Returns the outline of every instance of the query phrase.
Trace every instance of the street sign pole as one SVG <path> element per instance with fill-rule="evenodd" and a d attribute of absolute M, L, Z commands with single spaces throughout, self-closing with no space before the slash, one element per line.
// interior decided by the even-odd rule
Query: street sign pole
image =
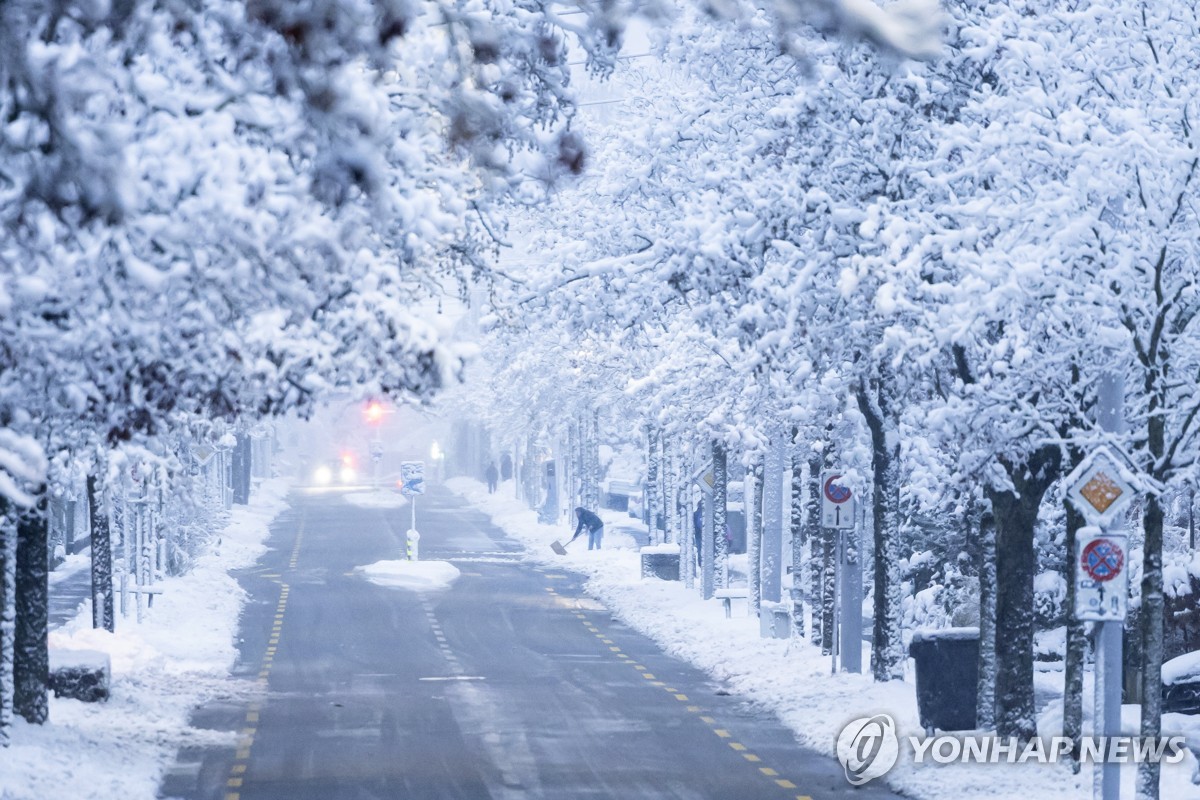
<path fill-rule="evenodd" d="M 1128 537 L 1122 528 L 1125 511 L 1136 495 L 1139 483 L 1123 454 L 1107 445 L 1090 452 L 1066 479 L 1068 497 L 1089 523 L 1078 532 L 1074 563 L 1075 607 L 1072 611 L 1078 620 L 1093 622 L 1095 659 L 1094 736 L 1115 737 L 1121 734 L 1121 707 L 1123 680 L 1122 639 L 1128 601 Z M 1098 392 L 1098 423 L 1105 432 L 1120 433 L 1123 427 L 1122 412 L 1124 392 L 1121 377 L 1115 373 L 1105 373 L 1100 382 Z M 1093 769 L 1093 795 L 1096 800 L 1120 800 L 1120 766 L 1118 762 L 1106 760 Z"/>
<path fill-rule="evenodd" d="M 415 506 L 416 496 L 425 493 L 425 465 L 423 461 L 407 461 L 401 463 L 401 492 L 410 501 L 410 528 L 407 532 L 406 542 L 408 559 L 414 561 L 418 560 L 418 548 L 420 536 L 416 526 L 416 519 Z"/>
<path fill-rule="evenodd" d="M 1120 736 L 1120 724 L 1122 692 L 1123 631 L 1124 617 L 1122 613 L 1121 619 L 1097 623 L 1095 694 L 1095 707 L 1100 710 L 1102 724 L 1095 726 L 1105 738 Z M 1120 432 L 1123 426 L 1124 387 L 1122 378 L 1117 372 L 1107 372 L 1102 378 L 1098 388 L 1099 424 L 1106 432 Z M 1120 763 L 1107 761 L 1097 771 L 1099 784 L 1094 784 L 1094 796 L 1099 800 L 1120 800 Z M 1122 526 L 1119 515 L 1109 532 L 1119 532 Z M 1113 589 L 1125 594 L 1124 581 Z M 1127 576 L 1128 571 L 1122 568 L 1122 573 Z"/>
<path fill-rule="evenodd" d="M 836 529 L 834 568 L 834 594 L 832 671 L 836 673 L 840 665 L 843 670 L 861 672 L 861 600 L 856 600 L 859 591 L 851 586 L 861 584 L 857 564 L 857 548 L 850 545 L 856 527 L 857 503 L 853 491 L 840 482 L 843 474 L 841 470 L 827 470 L 820 475 L 821 507 L 821 523 L 823 527 Z M 814 608 L 814 614 L 821 613 L 820 609 Z M 845 646 L 848 638 L 851 645 Z"/>

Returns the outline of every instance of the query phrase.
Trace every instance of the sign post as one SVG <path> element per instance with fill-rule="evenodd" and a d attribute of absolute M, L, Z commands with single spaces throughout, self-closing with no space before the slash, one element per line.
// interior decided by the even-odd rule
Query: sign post
<path fill-rule="evenodd" d="M 410 528 L 407 533 L 407 559 L 414 561 L 418 560 L 418 545 L 420 536 L 416 528 L 415 515 L 416 496 L 425 493 L 424 461 L 407 461 L 401 463 L 401 493 L 410 500 L 411 520 Z"/>
<path fill-rule="evenodd" d="M 833 670 L 837 671 L 839 659 L 843 670 L 861 673 L 861 575 L 853 533 L 856 526 L 856 499 L 852 490 L 840 482 L 844 473 L 839 470 L 826 470 L 820 474 L 821 500 L 821 523 L 823 527 L 838 530 L 835 541 L 836 555 L 834 561 L 835 598 L 833 642 Z M 821 612 L 814 608 L 814 614 Z"/>
<path fill-rule="evenodd" d="M 1123 513 L 1136 494 L 1133 477 L 1124 459 L 1106 447 L 1099 447 L 1087 456 L 1067 478 L 1069 497 L 1090 525 L 1078 531 L 1074 575 L 1076 594 L 1075 614 L 1077 619 L 1096 622 L 1095 641 L 1096 663 L 1095 680 L 1096 736 L 1119 737 L 1122 682 L 1122 632 L 1127 609 L 1128 583 L 1127 555 L 1128 538 L 1121 529 Z M 1120 800 L 1120 764 L 1106 762 L 1094 771 L 1093 793 L 1096 800 Z M 1113 410 L 1121 407 L 1120 380 L 1107 375 L 1101 387 L 1102 426 L 1109 431 L 1119 428 L 1119 418 L 1114 418 Z"/>

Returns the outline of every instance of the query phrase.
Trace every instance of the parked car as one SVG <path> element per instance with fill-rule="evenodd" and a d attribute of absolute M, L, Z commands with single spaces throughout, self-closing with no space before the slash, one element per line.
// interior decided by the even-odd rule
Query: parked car
<path fill-rule="evenodd" d="M 1187 714 L 1200 714 L 1200 650 L 1179 656 L 1164 663 L 1162 668 L 1163 682 L 1163 702 L 1162 711 Z"/>

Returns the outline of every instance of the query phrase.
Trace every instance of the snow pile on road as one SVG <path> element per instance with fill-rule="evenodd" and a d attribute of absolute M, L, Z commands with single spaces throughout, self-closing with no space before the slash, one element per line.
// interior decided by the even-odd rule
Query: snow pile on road
<path fill-rule="evenodd" d="M 875 683 L 869 675 L 831 674 L 831 659 L 806 642 L 760 638 L 758 619 L 735 615 L 725 620 L 721 600 L 705 601 L 681 583 L 640 578 L 640 557 L 629 535 L 610 537 L 608 529 L 632 522 L 618 512 L 600 512 L 606 523 L 605 550 L 590 553 L 577 542 L 560 557 L 549 548 L 550 541 L 568 538 L 572 530 L 537 522 L 537 514 L 511 495 L 511 483 L 502 484 L 499 492 L 490 495 L 482 483 L 458 477 L 446 485 L 492 518 L 492 522 L 528 546 L 528 558 L 588 575 L 586 589 L 626 623 L 657 641 L 666 651 L 706 671 L 726 689 L 774 711 L 805 746 L 834 758 L 836 738 L 844 725 L 855 719 L 885 712 L 894 718 L 901 737 L 921 734 L 913 682 Z M 1092 797 L 1092 776 L 1087 764 L 1077 776 L 1064 764 L 914 764 L 908 746 L 901 747 L 901 760 L 884 779 L 895 789 L 920 800 L 979 798 L 1022 800 L 1038 797 L 1084 800 Z M 1061 732 L 1062 675 L 1058 673 L 1035 675 L 1037 696 L 1044 710 L 1039 722 L 1041 735 L 1052 736 Z M 1197 762 L 1190 755 L 1182 764 L 1164 765 L 1162 798 L 1200 798 L 1200 788 L 1190 781 Z M 1137 706 L 1126 706 L 1122 727 L 1130 734 L 1137 734 Z M 1133 796 L 1134 767 L 1124 767 L 1122 796 Z M 1166 715 L 1163 728 L 1171 733 L 1180 732 L 1179 715 Z M 1090 709 L 1085 702 L 1085 726 L 1090 726 Z M 864 648 L 863 664 L 869 664 L 869 652 Z M 1090 679 L 1084 696 L 1091 698 Z"/>
<path fill-rule="evenodd" d="M 363 508 L 387 509 L 400 508 L 407 506 L 409 502 L 402 494 L 389 490 L 377 490 L 369 492 L 359 492 L 349 493 L 342 496 L 345 501 L 353 505 Z"/>
<path fill-rule="evenodd" d="M 50 721 L 44 726 L 29 725 L 18 719 L 0 773 L 0 797 L 9 800 L 156 798 L 163 772 L 173 763 L 179 746 L 234 743 L 236 733 L 194 729 L 188 725 L 192 708 L 216 698 L 241 698 L 256 690 L 252 684 L 231 682 L 228 675 L 236 659 L 235 638 L 244 594 L 228 571 L 252 566 L 264 551 L 272 520 L 286 506 L 287 480 L 265 481 L 252 497 L 252 505 L 233 509 L 230 523 L 187 575 L 161 581 L 162 592 L 140 626 L 132 609 L 127 619 L 118 614 L 116 634 L 92 629 L 90 603 L 83 604 L 78 615 L 66 625 L 50 633 L 50 648 L 97 651 L 110 658 L 112 669 L 111 699 L 106 703 L 91 704 L 50 697 Z"/>
<path fill-rule="evenodd" d="M 393 560 L 380 562 L 356 568 L 370 581 L 381 586 L 417 591 L 435 591 L 447 589 L 460 576 L 460 571 L 447 561 L 417 561 Z"/>

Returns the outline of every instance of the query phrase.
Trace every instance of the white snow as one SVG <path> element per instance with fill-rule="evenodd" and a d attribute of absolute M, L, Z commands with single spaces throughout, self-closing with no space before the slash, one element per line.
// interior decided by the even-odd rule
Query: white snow
<path fill-rule="evenodd" d="M 393 560 L 380 562 L 356 568 L 371 582 L 381 586 L 417 591 L 434 591 L 448 589 L 460 575 L 460 571 L 447 561 L 415 561 Z"/>
<path fill-rule="evenodd" d="M 1173 684 L 1188 678 L 1200 679 L 1200 650 L 1179 656 L 1164 663 L 1162 667 L 1162 676 L 1164 684 Z"/>
<path fill-rule="evenodd" d="M 172 764 L 179 746 L 233 742 L 236 734 L 191 728 L 188 719 L 193 708 L 213 698 L 240 699 L 256 691 L 252 684 L 230 681 L 229 674 L 236 657 L 236 632 L 244 594 L 228 571 L 251 566 L 264 551 L 271 521 L 286 505 L 287 482 L 270 479 L 254 493 L 250 506 L 234 508 L 228 525 L 188 575 L 162 581 L 163 590 L 143 624 L 118 616 L 116 633 L 92 630 L 90 603 L 85 603 L 72 621 L 50 634 L 50 646 L 56 658 L 69 657 L 69 651 L 92 651 L 90 658 L 108 657 L 112 666 L 111 699 L 103 704 L 50 697 L 50 721 L 43 726 L 29 725 L 18 718 L 0 772 L 0 796 L 6 800 L 99 800 L 155 798 L 165 769 Z"/>
<path fill-rule="evenodd" d="M 627 535 L 623 544 L 610 547 L 609 526 L 620 521 L 606 514 L 605 550 L 591 552 L 571 547 L 565 556 L 555 555 L 548 544 L 563 535 L 564 526 L 538 524 L 536 513 L 514 497 L 487 493 L 485 485 L 468 478 L 454 478 L 445 483 L 491 517 L 492 522 L 526 545 L 531 559 L 579 572 L 588 578 L 585 589 L 629 625 L 654 639 L 667 652 L 704 670 L 720 685 L 774 712 L 804 746 L 834 757 L 837 736 L 845 724 L 858 718 L 885 712 L 894 718 L 901 738 L 921 733 L 913 684 L 907 680 L 876 684 L 869 675 L 830 674 L 830 660 L 808 642 L 762 639 L 756 617 L 725 618 L 721 600 L 704 601 L 681 583 L 640 578 L 640 554 Z M 902 746 L 900 763 L 884 778 L 894 789 L 920 800 L 959 800 L 966 798 L 1026 800 L 1037 797 L 1084 800 L 1092 797 L 1092 776 L 1088 764 L 1075 776 L 1068 766 L 1029 764 L 913 764 L 911 750 Z M 1062 673 L 1036 673 L 1035 686 L 1042 708 L 1038 733 L 1047 737 L 1061 733 Z M 1198 760 L 1189 755 L 1181 764 L 1163 766 L 1162 798 L 1200 800 L 1200 787 L 1191 782 Z M 1164 730 L 1187 733 L 1191 747 L 1200 746 L 1200 725 L 1180 724 L 1181 715 L 1164 716 Z M 1129 735 L 1137 733 L 1136 706 L 1125 706 L 1123 725 Z M 1133 797 L 1134 768 L 1124 768 L 1122 796 Z M 1085 686 L 1085 724 L 1090 722 L 1090 679 Z M 864 666 L 870 657 L 864 648 Z"/>
<path fill-rule="evenodd" d="M 392 509 L 406 507 L 410 501 L 398 492 L 378 490 L 369 492 L 355 492 L 346 494 L 342 496 L 345 501 L 359 507 L 366 508 Z"/>

